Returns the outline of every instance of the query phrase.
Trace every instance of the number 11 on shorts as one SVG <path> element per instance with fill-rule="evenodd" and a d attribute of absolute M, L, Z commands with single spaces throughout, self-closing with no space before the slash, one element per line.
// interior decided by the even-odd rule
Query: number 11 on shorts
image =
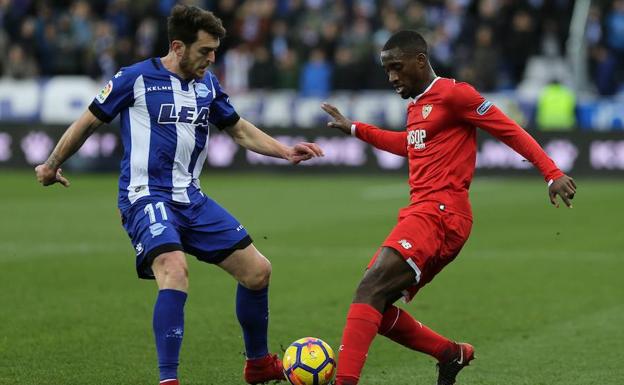
<path fill-rule="evenodd" d="M 156 222 L 156 218 L 154 206 L 151 202 L 145 206 L 144 211 L 149 217 L 150 223 L 153 223 L 152 224 Z M 155 206 L 160 212 L 161 217 L 163 221 L 167 221 L 168 219 L 164 203 L 162 202 L 156 202 Z"/>

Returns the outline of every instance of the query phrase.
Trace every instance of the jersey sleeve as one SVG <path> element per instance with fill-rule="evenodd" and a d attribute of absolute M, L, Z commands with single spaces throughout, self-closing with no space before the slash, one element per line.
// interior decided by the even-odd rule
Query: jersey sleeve
<path fill-rule="evenodd" d="M 210 74 L 210 81 L 212 84 L 212 91 L 214 94 L 214 98 L 211 103 L 209 115 L 209 122 L 217 127 L 221 130 L 238 122 L 240 118 L 229 100 L 229 96 L 223 91 L 218 81 L 214 75 Z"/>
<path fill-rule="evenodd" d="M 406 157 L 408 156 L 407 147 L 407 131 L 394 131 L 384 130 L 372 125 L 360 122 L 354 122 L 352 132 L 355 136 L 379 149 L 401 156 Z"/>
<path fill-rule="evenodd" d="M 122 69 L 111 79 L 107 83 L 98 93 L 90 105 L 89 110 L 100 120 L 106 123 L 111 121 L 125 108 L 131 106 L 134 102 L 134 85 L 136 77 L 126 69 Z"/>
<path fill-rule="evenodd" d="M 457 83 L 450 94 L 450 103 L 461 120 L 486 131 L 506 144 L 537 167 L 547 182 L 561 177 L 563 173 L 549 157 L 532 136 L 506 115 L 497 107 L 487 100 L 472 87 L 466 83 Z"/>

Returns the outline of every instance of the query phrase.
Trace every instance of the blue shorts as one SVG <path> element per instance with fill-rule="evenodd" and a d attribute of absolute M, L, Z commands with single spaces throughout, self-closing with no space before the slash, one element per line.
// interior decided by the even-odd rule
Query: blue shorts
<path fill-rule="evenodd" d="M 136 270 L 139 278 L 148 279 L 154 279 L 154 274 L 151 267 L 154 258 L 163 253 L 178 250 L 195 256 L 198 260 L 214 264 L 220 263 L 236 250 L 243 249 L 251 244 L 252 240 L 243 226 L 229 213 L 214 201 L 202 194 L 200 198 L 189 204 L 173 202 L 157 197 L 148 196 L 140 199 L 131 206 L 121 211 L 123 226 L 128 234 L 136 251 Z"/>

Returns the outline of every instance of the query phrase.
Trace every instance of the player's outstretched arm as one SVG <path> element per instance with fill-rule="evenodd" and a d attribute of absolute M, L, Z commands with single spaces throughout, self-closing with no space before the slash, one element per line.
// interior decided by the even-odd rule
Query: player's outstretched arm
<path fill-rule="evenodd" d="M 291 147 L 284 144 L 275 139 L 264 132 L 251 123 L 240 117 L 236 124 L 225 129 L 228 134 L 233 138 L 235 142 L 243 147 L 259 154 L 285 159 L 294 164 L 316 157 L 324 156 L 320 147 L 314 143 L 301 142 Z"/>
<path fill-rule="evenodd" d="M 571 201 L 576 193 L 576 189 L 577 187 L 575 181 L 570 177 L 564 174 L 564 175 L 552 181 L 549 185 L 548 191 L 550 200 L 553 205 L 558 208 L 559 204 L 557 200 L 557 195 L 563 200 L 567 207 L 571 208 L 573 207 Z"/>
<path fill-rule="evenodd" d="M 351 133 L 351 127 L 353 122 L 342 115 L 338 109 L 334 106 L 330 104 L 326 103 L 322 103 L 320 107 L 334 119 L 333 123 L 328 121 L 327 126 L 332 128 L 336 128 L 348 135 L 352 134 Z"/>
<path fill-rule="evenodd" d="M 51 185 L 58 182 L 67 187 L 71 184 L 62 174 L 62 170 L 60 166 L 79 149 L 86 140 L 103 122 L 98 119 L 91 111 L 86 110 L 75 122 L 71 124 L 60 139 L 52 153 L 46 161 L 46 162 L 35 167 L 35 171 L 38 182 L 45 186 Z"/>
<path fill-rule="evenodd" d="M 344 117 L 336 107 L 327 103 L 322 103 L 321 108 L 335 120 L 327 123 L 328 127 L 340 129 L 345 135 L 354 135 L 358 138 L 370 144 L 379 149 L 404 157 L 408 157 L 407 146 L 407 131 L 392 131 L 381 129 L 372 125 L 367 124 L 360 122 L 356 122 Z"/>

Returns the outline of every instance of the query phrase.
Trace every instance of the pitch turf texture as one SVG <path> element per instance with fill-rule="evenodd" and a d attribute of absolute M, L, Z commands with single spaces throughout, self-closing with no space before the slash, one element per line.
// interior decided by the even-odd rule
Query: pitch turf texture
<path fill-rule="evenodd" d="M 573 210 L 551 208 L 547 201 L 544 184 L 537 179 L 475 179 L 472 190 L 475 222 L 470 240 L 457 260 L 449 266 L 406 307 L 416 318 L 449 337 L 475 344 L 477 360 L 460 374 L 458 384 L 521 385 L 624 384 L 624 240 L 623 213 L 624 181 L 579 179 L 579 191 Z M 39 188 L 31 173 L 4 173 L 0 177 L 2 188 L 0 197 L 0 384 L 39 385 L 156 384 L 158 379 L 151 327 L 155 283 L 135 279 L 133 251 L 116 212 L 116 176 L 68 175 L 74 184 L 68 190 L 58 186 Z M 201 181 L 206 191 L 239 218 L 251 232 L 259 249 L 273 261 L 273 274 L 270 296 L 270 347 L 274 352 L 303 336 L 320 336 L 337 350 L 348 305 L 366 263 L 395 222 L 397 210 L 408 201 L 404 176 L 317 176 L 261 174 L 228 176 L 209 175 Z M 219 269 L 190 259 L 190 293 L 186 309 L 186 328 L 179 372 L 184 385 L 242 384 L 243 344 L 234 311 L 235 282 Z M 435 384 L 435 361 L 379 337 L 375 340 L 360 382 L 364 385 Z"/>

